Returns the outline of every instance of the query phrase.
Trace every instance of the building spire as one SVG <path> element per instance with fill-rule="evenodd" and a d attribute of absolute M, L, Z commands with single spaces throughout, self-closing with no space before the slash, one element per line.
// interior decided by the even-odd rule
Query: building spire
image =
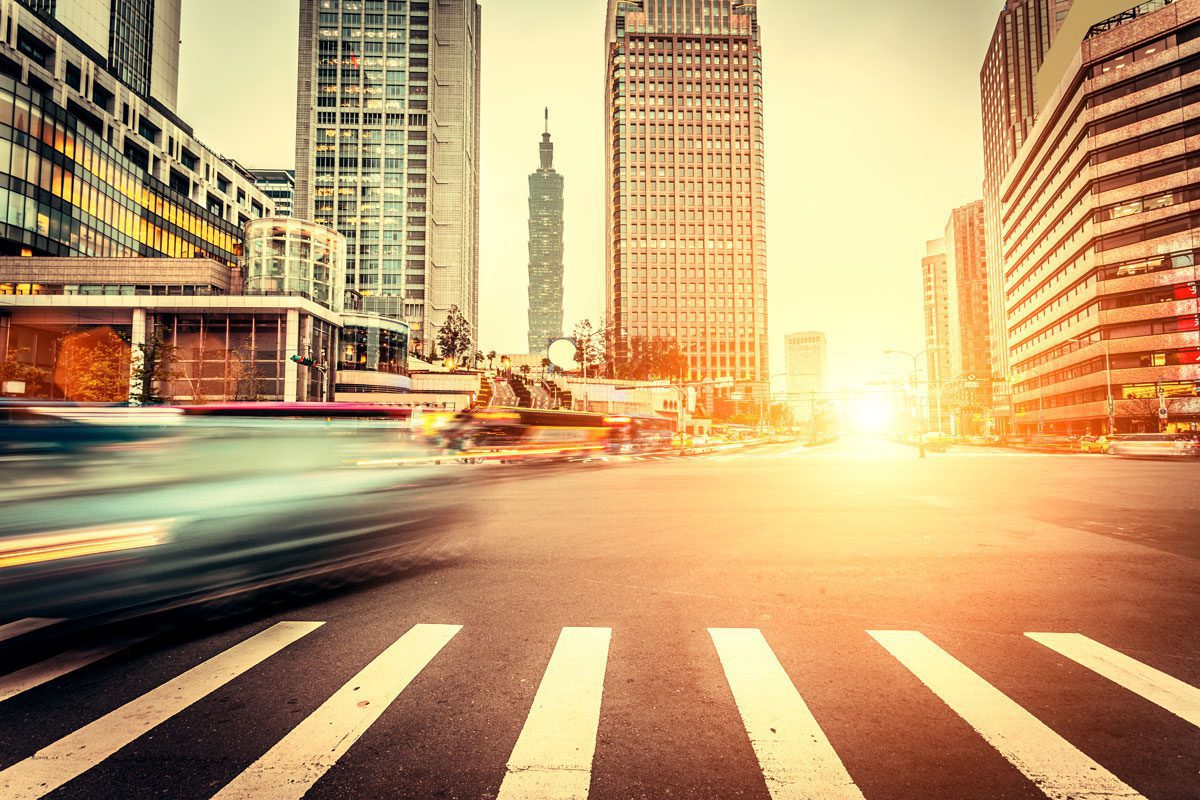
<path fill-rule="evenodd" d="M 539 149 L 540 153 L 540 171 L 553 171 L 553 163 L 554 149 L 548 125 L 549 110 L 547 106 L 544 113 L 545 123 L 545 130 L 542 136 L 542 141 Z"/>

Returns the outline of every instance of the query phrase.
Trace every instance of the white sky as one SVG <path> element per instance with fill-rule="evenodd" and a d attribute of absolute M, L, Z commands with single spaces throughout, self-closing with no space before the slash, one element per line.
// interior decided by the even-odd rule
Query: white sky
<path fill-rule="evenodd" d="M 920 264 L 926 240 L 940 236 L 951 208 L 979 198 L 982 175 L 978 72 L 1001 0 L 759 0 L 764 39 L 768 192 L 768 277 L 772 373 L 783 372 L 783 336 L 798 330 L 824 330 L 829 337 L 832 384 L 856 386 L 903 366 L 903 358 L 882 356 L 884 348 L 919 350 L 922 342 Z M 550 106 L 557 167 L 566 179 L 566 326 L 585 316 L 597 320 L 604 311 L 603 0 L 483 0 L 481 239 L 481 349 L 523 353 L 526 346 L 527 174 L 536 168 L 543 106 Z M 298 0 L 184 0 L 179 112 L 206 145 L 251 167 L 294 167 L 295 89 Z"/>

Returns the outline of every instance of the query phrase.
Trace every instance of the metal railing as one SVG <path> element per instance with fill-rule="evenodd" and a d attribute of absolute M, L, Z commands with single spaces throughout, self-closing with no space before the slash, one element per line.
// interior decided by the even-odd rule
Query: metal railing
<path fill-rule="evenodd" d="M 1147 14 L 1155 12 L 1175 3 L 1177 0 L 1149 0 L 1100 22 L 1092 26 L 1084 38 L 1086 40 L 1107 32 Z"/>

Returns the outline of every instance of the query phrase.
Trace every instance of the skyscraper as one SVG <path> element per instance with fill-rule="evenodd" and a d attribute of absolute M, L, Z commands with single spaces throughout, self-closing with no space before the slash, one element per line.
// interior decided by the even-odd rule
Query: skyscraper
<path fill-rule="evenodd" d="M 480 7 L 474 0 L 301 0 L 300 7 L 295 214 L 337 229 L 348 239 L 347 285 L 387 306 L 400 305 L 413 332 L 414 349 L 426 350 L 451 307 L 457 305 L 478 334 L 479 103 Z"/>
<path fill-rule="evenodd" d="M 1008 430 L 1011 412 L 1005 380 L 1009 373 L 1007 338 L 1005 326 L 1003 257 L 1001 244 L 1000 193 L 1003 179 L 1029 133 L 1038 112 L 1037 74 L 1072 4 L 1072 0 L 1006 0 L 987 51 L 980 75 L 983 124 L 984 168 L 983 200 L 986 239 L 991 330 L 991 372 L 999 390 L 993 406 L 1002 430 Z"/>
<path fill-rule="evenodd" d="M 1041 111 L 1002 186 L 1002 224 L 1009 356 L 1012 370 L 1016 428 L 1023 433 L 1141 432 L 1200 427 L 1200 307 L 1197 280 L 1200 187 L 1194 182 L 1197 162 L 1194 140 L 1200 132 L 1200 99 L 1188 79 L 1197 69 L 1196 53 L 1200 40 L 1200 0 L 1154 0 L 1133 6 L 1108 0 L 1077 0 L 1039 76 Z"/>
<path fill-rule="evenodd" d="M 926 254 L 921 263 L 923 287 L 926 372 L 929 388 L 929 404 L 928 415 L 938 430 L 948 430 L 948 421 L 938 397 L 936 388 L 944 380 L 952 376 L 950 362 L 951 340 L 951 313 L 952 295 L 945 238 L 938 238 L 926 242 Z"/>
<path fill-rule="evenodd" d="M 610 180 L 606 188 L 607 318 L 619 338 L 664 336 L 677 340 L 686 354 L 692 378 L 731 377 L 764 381 L 769 373 L 767 354 L 767 287 L 765 245 L 765 173 L 763 127 L 762 56 L 756 6 L 752 0 L 609 0 L 606 37 L 606 142 Z"/>
<path fill-rule="evenodd" d="M 821 332 L 800 332 L 786 335 L 785 340 L 785 353 L 788 400 L 793 409 L 795 421 L 802 424 L 811 421 L 820 405 L 824 402 L 827 389 L 827 372 L 828 348 L 826 336 Z"/>
<path fill-rule="evenodd" d="M 536 354 L 545 351 L 549 342 L 563 335 L 563 244 L 564 179 L 553 167 L 554 148 L 549 131 L 547 109 L 546 126 L 539 149 L 540 168 L 529 176 L 529 282 L 528 333 L 529 353 Z"/>
<path fill-rule="evenodd" d="M 945 229 L 944 243 L 949 311 L 948 370 L 931 389 L 940 393 L 943 407 L 951 409 L 956 419 L 955 432 L 983 433 L 991 403 L 991 361 L 988 282 L 982 200 L 952 210 Z"/>
<path fill-rule="evenodd" d="M 65 28 L 78 41 L 93 51 L 104 68 L 140 95 L 157 100 L 173 113 L 176 109 L 178 84 L 181 0 L 18 0 L 28 7 Z"/>

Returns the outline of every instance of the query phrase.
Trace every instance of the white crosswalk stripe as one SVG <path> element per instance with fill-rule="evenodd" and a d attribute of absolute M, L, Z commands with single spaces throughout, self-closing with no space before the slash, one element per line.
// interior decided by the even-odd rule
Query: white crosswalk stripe
<path fill-rule="evenodd" d="M 411 682 L 462 628 L 456 625 L 417 625 L 376 658 L 250 767 L 214 796 L 214 800 L 254 799 L 275 800 L 294 800 L 302 797 L 365 732 Z"/>
<path fill-rule="evenodd" d="M 1027 711 L 917 631 L 867 631 L 887 650 L 1045 794 L 1054 800 L 1114 800 L 1118 798 L 1142 798 L 1140 794 L 1072 745 Z"/>
<path fill-rule="evenodd" d="M 62 622 L 62 619 L 52 618 L 31 617 L 0 625 L 0 642 L 10 639 Z"/>
<path fill-rule="evenodd" d="M 1153 668 L 1080 634 L 1026 633 L 1028 637 L 1161 707 L 1194 725 L 1200 726 L 1200 689 Z"/>
<path fill-rule="evenodd" d="M 198 665 L 183 674 L 40 750 L 32 756 L 0 772 L 0 796 L 10 800 L 23 800 L 42 797 L 95 766 L 150 730 L 285 647 L 320 627 L 321 622 L 281 622 Z"/>
<path fill-rule="evenodd" d="M 589 788 L 611 632 L 609 628 L 568 628 L 562 630 L 524 726 L 508 762 L 497 800 L 586 800 Z"/>
<path fill-rule="evenodd" d="M 744 724 L 773 800 L 863 800 L 863 796 L 815 719 L 758 629 L 709 629 Z"/>
<path fill-rule="evenodd" d="M 80 650 L 70 651 L 16 671 L 0 678 L 0 702 L 7 700 L 105 658 L 144 640 L 144 637 Z"/>

